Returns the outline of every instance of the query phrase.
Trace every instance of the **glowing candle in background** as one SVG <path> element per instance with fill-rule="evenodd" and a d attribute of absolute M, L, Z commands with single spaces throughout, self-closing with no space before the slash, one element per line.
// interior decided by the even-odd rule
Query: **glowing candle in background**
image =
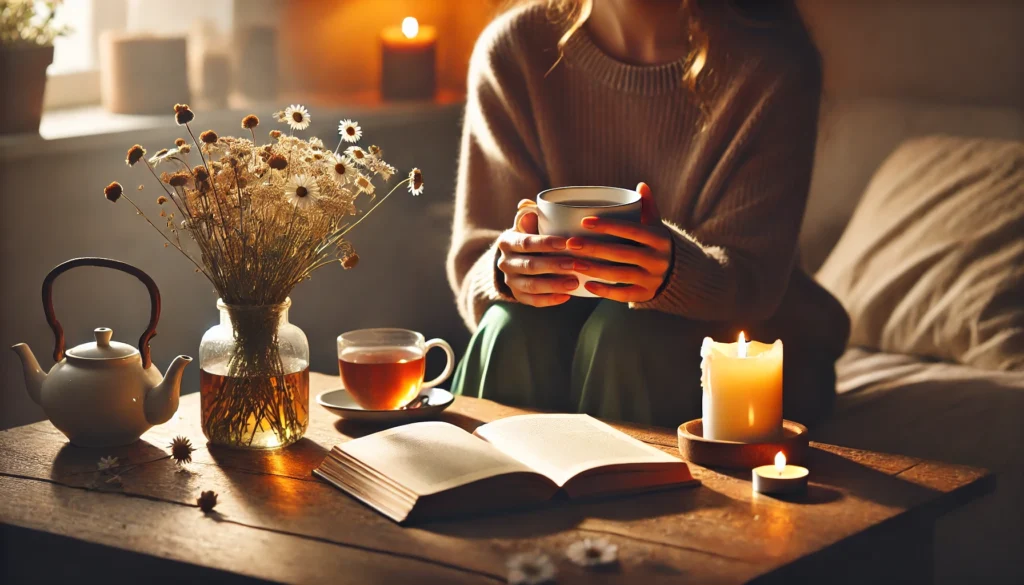
<path fill-rule="evenodd" d="M 747 341 L 741 331 L 737 343 L 721 343 L 705 337 L 701 348 L 703 401 L 703 435 L 706 439 L 753 443 L 777 440 L 782 434 L 782 382 L 783 348 L 781 339 L 770 345 L 754 341 Z"/>
<path fill-rule="evenodd" d="M 412 39 L 416 38 L 419 30 L 419 24 L 416 18 L 412 17 L 405 17 L 402 22 L 401 29 L 404 36 L 408 39 Z"/>
<path fill-rule="evenodd" d="M 388 27 L 381 33 L 382 49 L 381 93 L 385 100 L 429 100 L 434 98 L 436 87 L 436 74 L 435 70 L 437 35 L 436 28 L 429 26 L 421 26 L 414 17 L 406 17 L 402 22 L 400 27 Z"/>

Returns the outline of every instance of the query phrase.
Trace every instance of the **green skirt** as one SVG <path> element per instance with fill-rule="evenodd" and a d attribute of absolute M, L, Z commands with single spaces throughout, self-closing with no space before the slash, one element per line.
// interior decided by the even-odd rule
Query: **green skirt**
<path fill-rule="evenodd" d="M 541 308 L 497 302 L 486 311 L 452 380 L 453 393 L 484 398 L 510 405 L 553 411 L 586 413 L 600 418 L 671 427 L 701 416 L 700 349 L 705 335 L 718 340 L 735 340 L 741 327 L 723 323 L 696 321 L 655 311 L 630 309 L 626 304 L 611 301 L 574 298 L 559 307 Z M 782 336 L 768 323 L 743 328 L 754 339 L 769 342 L 781 337 L 785 346 L 784 371 L 784 417 L 811 425 L 829 412 L 836 396 L 834 363 L 838 356 Z"/>

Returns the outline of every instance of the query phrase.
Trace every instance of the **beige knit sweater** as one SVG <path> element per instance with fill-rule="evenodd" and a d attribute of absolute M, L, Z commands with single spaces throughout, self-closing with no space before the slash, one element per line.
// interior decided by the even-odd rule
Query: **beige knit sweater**
<path fill-rule="evenodd" d="M 841 351 L 846 339 L 846 316 L 839 304 L 796 267 L 798 233 L 805 207 L 814 154 L 820 85 L 818 69 L 807 48 L 783 39 L 779 32 L 753 32 L 712 13 L 705 25 L 712 40 L 707 64 L 697 96 L 684 82 L 685 61 L 642 67 L 617 62 L 593 43 L 584 27 L 567 42 L 562 62 L 546 76 L 558 55 L 557 42 L 563 29 L 550 22 L 541 5 L 510 11 L 491 24 L 478 40 L 471 62 L 448 273 L 461 314 L 472 329 L 491 302 L 514 301 L 496 269 L 495 238 L 512 224 L 518 201 L 549 187 L 568 185 L 606 185 L 633 188 L 640 180 L 648 183 L 674 240 L 674 257 L 666 285 L 652 301 L 631 305 L 694 319 L 748 323 L 765 320 L 784 308 L 800 323 L 820 325 L 821 332 L 800 332 Z"/>

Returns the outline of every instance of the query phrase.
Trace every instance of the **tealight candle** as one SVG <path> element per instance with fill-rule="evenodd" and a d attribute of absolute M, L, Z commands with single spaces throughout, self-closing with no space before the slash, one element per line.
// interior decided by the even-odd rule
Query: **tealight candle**
<path fill-rule="evenodd" d="M 382 49 L 381 94 L 384 99 L 402 100 L 433 99 L 436 87 L 435 59 L 437 34 L 435 28 L 430 26 L 421 27 L 415 18 L 409 16 L 403 20 L 401 27 L 387 27 L 381 34 Z"/>
<path fill-rule="evenodd" d="M 705 337 L 701 348 L 703 431 L 704 439 L 750 443 L 759 443 L 777 440 L 782 434 L 783 348 L 781 340 L 777 340 L 771 345 L 754 341 L 747 342 L 742 331 L 736 343 L 720 343 Z"/>
<path fill-rule="evenodd" d="M 798 493 L 806 490 L 809 473 L 808 469 L 800 466 L 787 465 L 784 453 L 780 452 L 776 455 L 774 465 L 767 465 L 754 468 L 752 474 L 753 490 L 758 493 L 769 494 L 777 494 Z"/>

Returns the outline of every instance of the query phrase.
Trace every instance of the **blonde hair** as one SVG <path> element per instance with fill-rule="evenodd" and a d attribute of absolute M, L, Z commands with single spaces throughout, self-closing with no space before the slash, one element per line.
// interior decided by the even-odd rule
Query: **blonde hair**
<path fill-rule="evenodd" d="M 558 41 L 559 56 L 548 72 L 549 74 L 560 62 L 563 55 L 564 48 L 569 39 L 582 28 L 591 15 L 594 0 L 547 0 L 549 15 L 553 20 L 568 23 L 568 27 Z M 691 11 L 688 21 L 688 34 L 691 45 L 691 49 L 688 59 L 684 80 L 691 90 L 696 90 L 697 80 L 707 62 L 708 44 L 708 38 L 701 25 L 699 15 L 695 13 L 698 9 L 694 0 L 680 0 L 685 10 Z"/>
<path fill-rule="evenodd" d="M 725 4 L 732 20 L 748 28 L 774 28 L 792 23 L 796 33 L 814 47 L 791 0 L 713 0 Z M 705 16 L 698 0 L 679 0 L 681 6 L 688 14 L 687 25 L 690 48 L 683 80 L 692 92 L 698 93 L 698 81 L 706 71 L 711 42 L 704 25 Z M 562 60 L 565 45 L 585 24 L 592 12 L 594 0 L 544 0 L 547 6 L 549 18 L 556 22 L 565 24 L 567 28 L 557 43 L 558 57 L 548 72 L 552 72 Z M 506 8 L 538 1 L 534 0 L 508 0 Z"/>

